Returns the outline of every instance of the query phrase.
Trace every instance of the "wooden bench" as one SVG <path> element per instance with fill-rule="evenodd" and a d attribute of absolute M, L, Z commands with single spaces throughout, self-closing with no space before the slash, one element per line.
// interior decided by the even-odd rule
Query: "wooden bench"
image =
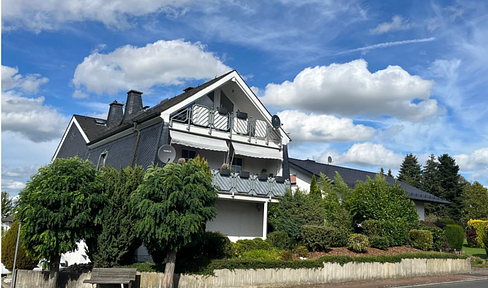
<path fill-rule="evenodd" d="M 137 268 L 93 268 L 91 274 L 91 278 L 83 281 L 83 283 L 89 283 L 93 286 L 94 284 L 98 286 L 97 284 L 120 284 L 122 288 L 124 288 L 124 284 L 127 284 L 129 288 L 131 287 L 132 283 L 136 278 L 136 274 Z"/>

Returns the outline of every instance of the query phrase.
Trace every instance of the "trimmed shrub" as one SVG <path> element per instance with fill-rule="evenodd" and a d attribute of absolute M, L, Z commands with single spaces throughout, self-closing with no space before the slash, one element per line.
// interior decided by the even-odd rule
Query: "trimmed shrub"
<path fill-rule="evenodd" d="M 442 218 L 444 219 L 440 219 L 434 224 L 441 228 L 443 228 L 448 225 L 456 225 L 456 222 L 454 220 L 447 218 Z"/>
<path fill-rule="evenodd" d="M 371 247 L 377 248 L 383 250 L 387 250 L 388 247 L 390 247 L 391 240 L 387 237 L 381 236 L 373 236 L 369 238 L 369 239 Z"/>
<path fill-rule="evenodd" d="M 367 250 L 369 246 L 369 241 L 367 236 L 360 234 L 351 234 L 349 237 L 348 241 L 348 245 L 347 247 L 351 250 L 358 253 L 362 253 L 367 252 Z"/>
<path fill-rule="evenodd" d="M 297 246 L 295 249 L 295 253 L 300 257 L 308 257 L 309 252 L 308 249 L 304 246 Z"/>
<path fill-rule="evenodd" d="M 388 238 L 389 242 L 389 246 L 396 246 L 405 245 L 409 243 L 409 226 L 407 222 L 403 219 L 389 220 L 376 220 L 370 219 L 362 222 L 361 225 L 363 234 L 364 234 L 370 237 L 379 236 Z"/>
<path fill-rule="evenodd" d="M 379 235 L 381 229 L 380 222 L 379 220 L 369 219 L 370 220 L 366 220 L 361 223 L 362 233 L 370 237 L 376 236 L 380 236 Z"/>
<path fill-rule="evenodd" d="M 18 229 L 19 225 L 17 220 L 13 222 L 10 228 L 1 239 L 1 261 L 4 265 L 6 269 L 12 271 L 15 254 L 15 250 L 17 239 Z M 21 269 L 31 270 L 36 267 L 39 261 L 32 256 L 28 254 L 23 244 L 22 237 L 20 240 L 17 257 L 16 268 Z"/>
<path fill-rule="evenodd" d="M 291 246 L 291 239 L 286 232 L 280 231 L 276 231 L 269 233 L 267 236 L 266 242 L 267 242 L 273 247 L 283 250 L 289 249 Z"/>
<path fill-rule="evenodd" d="M 333 228 L 325 226 L 311 225 L 303 225 L 302 228 L 302 237 L 304 245 L 311 251 L 325 251 L 331 246 L 334 241 L 334 236 L 337 230 Z"/>
<path fill-rule="evenodd" d="M 271 245 L 267 242 L 263 240 L 260 238 L 256 238 L 251 240 L 249 239 L 239 240 L 237 241 L 238 242 L 232 243 L 232 250 L 234 251 L 234 255 L 238 257 L 242 257 L 244 252 L 248 252 L 254 250 L 269 250 L 271 249 Z"/>
<path fill-rule="evenodd" d="M 475 228 L 468 227 L 466 230 L 465 234 L 468 246 L 471 247 L 478 247 L 479 245 L 477 239 L 477 233 Z"/>
<path fill-rule="evenodd" d="M 450 247 L 456 249 L 456 250 L 461 252 L 464 239 L 464 230 L 460 225 L 450 224 L 445 226 L 444 230 L 445 234 L 446 237 Z"/>
<path fill-rule="evenodd" d="M 411 243 L 412 247 L 420 249 L 426 251 L 432 249 L 433 243 L 433 236 L 431 232 L 427 230 L 420 230 L 414 229 L 416 230 L 411 230 L 410 233 Z"/>
<path fill-rule="evenodd" d="M 291 261 L 293 258 L 293 253 L 289 250 L 282 250 L 279 254 L 279 259 L 282 260 L 287 261 Z"/>
<path fill-rule="evenodd" d="M 331 247 L 344 247 L 347 245 L 348 239 L 351 233 L 347 230 L 340 229 L 334 228 L 336 232 L 335 233 L 333 238 L 333 242 L 331 243 Z"/>

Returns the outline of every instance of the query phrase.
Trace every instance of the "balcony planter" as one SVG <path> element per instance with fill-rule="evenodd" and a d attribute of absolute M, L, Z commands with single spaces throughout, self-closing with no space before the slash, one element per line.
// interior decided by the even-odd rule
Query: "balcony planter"
<path fill-rule="evenodd" d="M 240 171 L 239 173 L 239 177 L 243 179 L 248 179 L 250 175 L 250 172 L 246 171 Z"/>
<path fill-rule="evenodd" d="M 228 176 L 226 177 L 230 176 L 230 169 L 226 168 L 220 168 L 220 175 L 223 176 Z"/>
<path fill-rule="evenodd" d="M 262 174 L 258 174 L 258 180 L 261 181 L 267 181 L 268 179 L 268 174 L 264 173 L 260 173 Z"/>
<path fill-rule="evenodd" d="M 283 183 L 285 182 L 285 178 L 281 176 L 276 176 L 275 179 L 277 183 Z"/>
<path fill-rule="evenodd" d="M 229 112 L 227 108 L 225 107 L 219 107 L 218 109 L 218 113 L 222 115 L 227 115 Z"/>
<path fill-rule="evenodd" d="M 238 111 L 237 112 L 237 118 L 242 119 L 244 120 L 248 118 L 248 114 L 244 112 Z"/>

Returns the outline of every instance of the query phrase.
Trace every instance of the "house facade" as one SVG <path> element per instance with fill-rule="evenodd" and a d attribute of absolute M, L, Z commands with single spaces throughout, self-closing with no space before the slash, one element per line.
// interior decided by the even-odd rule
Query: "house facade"
<path fill-rule="evenodd" d="M 290 176 L 292 189 L 298 187 L 302 190 L 308 191 L 311 181 L 313 175 L 319 176 L 321 172 L 330 179 L 334 179 L 337 171 L 339 173 L 349 188 L 353 189 L 358 181 L 366 181 L 367 177 L 374 178 L 376 173 L 355 169 L 327 164 L 319 163 L 312 160 L 303 160 L 290 158 L 289 161 Z M 425 220 L 425 203 L 449 204 L 449 202 L 412 186 L 388 176 L 385 176 L 386 180 L 390 185 L 397 184 L 405 190 L 407 195 L 415 204 L 416 209 L 419 216 L 419 220 Z"/>
<path fill-rule="evenodd" d="M 268 202 L 278 202 L 277 197 L 282 196 L 289 186 L 289 173 L 287 165 L 287 145 L 291 140 L 282 128 L 278 116 L 272 116 L 236 71 L 232 71 L 196 87 L 187 87 L 182 94 L 162 101 L 150 109 L 143 106 L 142 93 L 134 90 L 128 91 L 126 105 L 115 101 L 110 104 L 107 120 L 78 115 L 73 116 L 52 159 L 77 156 L 89 160 L 98 167 L 110 165 L 116 168 L 140 165 L 145 168 L 153 163 L 161 165 L 168 161 L 175 161 L 179 158 L 189 159 L 199 155 L 207 160 L 213 176 L 213 184 L 218 188 L 217 215 L 215 219 L 207 223 L 207 230 L 223 232 L 233 241 L 241 239 L 266 238 Z M 173 150 L 174 159 L 162 159 L 161 148 Z M 143 247 L 139 251 L 139 260 L 145 260 L 147 253 Z M 219 169 L 226 163 L 229 169 Z"/>

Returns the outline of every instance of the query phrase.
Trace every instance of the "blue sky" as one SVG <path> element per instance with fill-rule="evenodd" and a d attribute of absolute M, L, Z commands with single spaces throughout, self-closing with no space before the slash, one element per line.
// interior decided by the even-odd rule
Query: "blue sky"
<path fill-rule="evenodd" d="M 290 150 L 290 156 L 324 161 L 331 155 L 335 164 L 376 171 L 382 167 L 396 171 L 405 155 L 414 152 L 423 164 L 429 154 L 448 153 L 455 157 L 466 179 L 488 185 L 488 88 L 488 3 L 471 1 L 293 1 L 285 0 L 265 1 L 140 1 L 40 1 L 2 0 L 2 189 L 16 195 L 37 168 L 49 162 L 72 113 L 104 117 L 112 100 L 124 101 L 127 89 L 143 90 L 145 105 L 153 105 L 165 98 L 179 94 L 183 88 L 204 82 L 231 69 L 237 69 L 273 113 L 278 113 L 293 140 Z"/>

